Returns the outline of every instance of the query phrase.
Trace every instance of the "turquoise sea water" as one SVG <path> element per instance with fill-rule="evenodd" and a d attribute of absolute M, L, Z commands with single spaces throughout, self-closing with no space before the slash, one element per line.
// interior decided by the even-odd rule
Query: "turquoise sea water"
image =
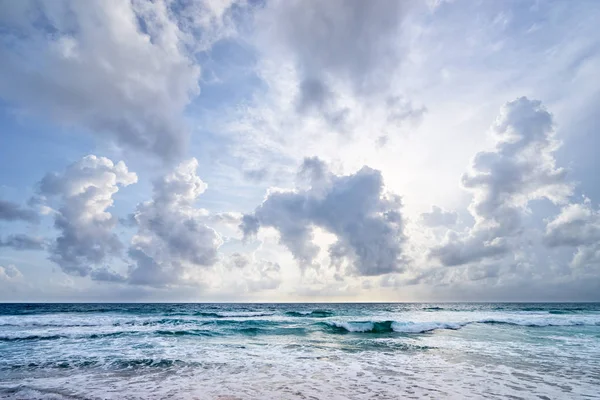
<path fill-rule="evenodd" d="M 462 304 L 454 303 L 432 304 L 411 304 L 0 304 L 0 399 L 380 399 L 423 398 L 600 399 L 600 304 Z"/>

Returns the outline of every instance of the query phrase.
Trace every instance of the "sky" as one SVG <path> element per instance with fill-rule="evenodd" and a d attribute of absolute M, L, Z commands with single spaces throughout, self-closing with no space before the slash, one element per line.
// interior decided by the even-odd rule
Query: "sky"
<path fill-rule="evenodd" d="M 86 302 L 121 301 L 196 302 L 600 301 L 600 87 L 600 2 L 593 0 L 400 0 L 160 0 L 0 1 L 0 302 Z"/>

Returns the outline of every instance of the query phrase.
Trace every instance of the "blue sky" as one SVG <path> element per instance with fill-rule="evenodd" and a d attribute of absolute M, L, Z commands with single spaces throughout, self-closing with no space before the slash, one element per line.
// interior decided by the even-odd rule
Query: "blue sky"
<path fill-rule="evenodd" d="M 267 301 L 600 300 L 600 228 L 598 158 L 600 37 L 596 28 L 600 7 L 595 1 L 307 1 L 93 1 L 0 2 L 0 222 L 0 301 Z"/>

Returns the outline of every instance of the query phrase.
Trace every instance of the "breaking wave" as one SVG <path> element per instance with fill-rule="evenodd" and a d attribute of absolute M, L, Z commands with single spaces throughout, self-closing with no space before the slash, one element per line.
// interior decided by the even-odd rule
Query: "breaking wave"
<path fill-rule="evenodd" d="M 441 329 L 449 329 L 454 330 L 459 329 L 466 324 L 462 323 L 451 323 L 429 322 L 408 322 L 386 321 L 367 321 L 365 322 L 327 322 L 325 323 L 329 330 L 338 333 L 373 333 L 377 334 L 386 333 L 423 333 Z"/>
<path fill-rule="evenodd" d="M 293 317 L 302 317 L 319 318 L 323 318 L 330 317 L 334 315 L 334 312 L 327 310 L 315 310 L 311 311 L 290 311 L 285 313 L 285 315 Z"/>
<path fill-rule="evenodd" d="M 558 327 L 581 326 L 600 326 L 600 320 L 568 320 L 543 318 L 537 319 L 494 318 L 480 320 L 453 322 L 412 322 L 386 321 L 328 321 L 321 324 L 325 330 L 334 333 L 371 333 L 375 334 L 394 333 L 416 334 L 430 332 L 438 330 L 457 330 L 472 324 L 507 325 L 529 327 Z"/>

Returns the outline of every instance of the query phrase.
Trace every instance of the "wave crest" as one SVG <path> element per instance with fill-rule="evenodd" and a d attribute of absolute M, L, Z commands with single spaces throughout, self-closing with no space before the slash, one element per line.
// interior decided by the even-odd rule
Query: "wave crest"
<path fill-rule="evenodd" d="M 310 311 L 289 311 L 285 313 L 285 315 L 293 317 L 301 317 L 320 318 L 324 318 L 329 317 L 334 315 L 334 312 L 327 310 L 314 310 Z"/>
<path fill-rule="evenodd" d="M 386 321 L 347 322 L 336 322 L 334 321 L 325 323 L 335 331 L 339 333 L 414 333 L 423 333 L 440 329 L 446 329 L 455 330 L 459 329 L 465 325 L 464 323 L 452 323 L 430 322 L 408 322 Z"/>
<path fill-rule="evenodd" d="M 600 326 L 600 321 L 582 320 L 550 319 L 546 318 L 534 319 L 500 318 L 490 318 L 477 320 L 452 322 L 420 322 L 380 321 L 327 321 L 322 324 L 329 331 L 335 333 L 372 333 L 376 334 L 389 333 L 413 333 L 413 334 L 430 332 L 438 330 L 457 330 L 472 324 L 507 325 L 530 327 L 558 327 L 581 326 Z"/>

